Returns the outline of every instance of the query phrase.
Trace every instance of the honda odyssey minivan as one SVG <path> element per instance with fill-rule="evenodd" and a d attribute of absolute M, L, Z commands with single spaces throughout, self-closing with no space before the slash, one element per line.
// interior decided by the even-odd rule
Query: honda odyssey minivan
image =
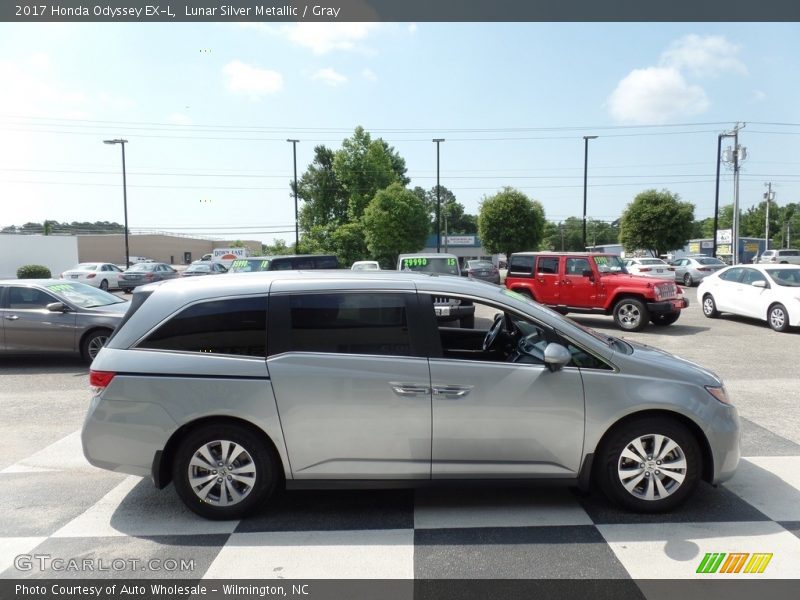
<path fill-rule="evenodd" d="M 655 348 L 599 334 L 509 290 L 461 278 L 388 271 L 362 273 L 349 271 L 252 273 L 169 281 L 137 288 L 124 321 L 93 361 L 90 377 L 92 398 L 82 431 L 83 453 L 94 466 L 151 478 L 159 489 L 171 482 L 188 508 L 210 519 L 237 519 L 260 508 L 277 488 L 373 487 L 413 487 L 448 482 L 553 481 L 585 489 L 596 486 L 621 506 L 640 512 L 668 511 L 685 500 L 702 480 L 716 485 L 732 477 L 739 460 L 739 419 L 720 379 L 706 369 Z M 477 326 L 466 330 L 436 319 L 435 298 L 474 303 Z"/>

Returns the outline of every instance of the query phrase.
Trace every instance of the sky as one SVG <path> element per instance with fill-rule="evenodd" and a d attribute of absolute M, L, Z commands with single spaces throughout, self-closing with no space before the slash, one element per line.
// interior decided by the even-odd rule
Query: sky
<path fill-rule="evenodd" d="M 440 180 L 471 213 L 477 213 L 482 199 L 509 185 L 543 204 L 548 221 L 583 216 L 584 135 L 599 136 L 589 142 L 587 215 L 592 219 L 615 220 L 641 190 L 666 188 L 695 205 L 695 218 L 713 217 L 717 136 L 743 121 L 739 142 L 748 152 L 741 171 L 740 202 L 742 210 L 764 200 L 765 182 L 772 182 L 777 205 L 800 201 L 800 23 L 285 23 L 102 23 L 96 24 L 0 23 L 0 227 L 34 221 L 124 221 L 120 146 L 103 145 L 103 139 L 126 138 L 128 219 L 132 231 L 153 230 L 224 239 L 288 240 L 294 239 L 294 203 L 289 186 L 293 170 L 291 138 L 297 138 L 298 177 L 309 166 L 316 144 L 338 149 L 358 125 L 389 142 L 406 161 L 411 185 L 430 189 L 436 183 L 436 138 L 441 138 Z M 723 164 L 719 203 L 733 202 L 732 171 Z"/>

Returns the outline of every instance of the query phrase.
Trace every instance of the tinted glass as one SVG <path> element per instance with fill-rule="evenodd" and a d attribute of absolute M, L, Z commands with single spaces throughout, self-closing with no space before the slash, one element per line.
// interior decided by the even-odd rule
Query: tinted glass
<path fill-rule="evenodd" d="M 796 250 L 783 250 L 779 252 L 780 257 L 781 256 L 800 256 L 800 251 Z"/>
<path fill-rule="evenodd" d="M 8 288 L 8 308 L 13 309 L 41 309 L 45 308 L 47 304 L 58 301 L 57 299 L 41 290 L 29 287 L 18 287 L 12 286 Z"/>
<path fill-rule="evenodd" d="M 788 287 L 800 287 L 800 268 L 796 269 L 769 269 L 766 271 L 770 276 L 778 285 Z"/>
<path fill-rule="evenodd" d="M 759 271 L 755 269 L 744 269 L 744 274 L 742 278 L 742 283 L 747 284 L 751 284 L 757 281 L 762 281 L 766 282 L 765 276 Z"/>
<path fill-rule="evenodd" d="M 726 264 L 722 261 L 718 259 L 714 258 L 701 258 L 696 260 L 698 263 L 704 265 L 723 265 Z"/>
<path fill-rule="evenodd" d="M 733 268 L 726 271 L 720 275 L 720 279 L 731 282 L 738 282 L 742 274 L 742 268 Z"/>
<path fill-rule="evenodd" d="M 540 257 L 538 261 L 537 268 L 537 273 L 544 274 L 558 274 L 558 257 Z"/>
<path fill-rule="evenodd" d="M 532 273 L 535 260 L 535 256 L 515 255 L 511 257 L 508 269 L 509 272 L 530 274 Z"/>
<path fill-rule="evenodd" d="M 125 300 L 103 290 L 87 285 L 79 283 L 64 283 L 46 284 L 47 290 L 58 296 L 59 300 L 64 299 L 82 308 L 91 308 L 126 302 Z"/>
<path fill-rule="evenodd" d="M 338 261 L 336 257 L 332 256 L 321 256 L 315 258 L 315 267 L 318 269 L 338 269 L 339 267 Z M 368 268 L 378 269 L 377 265 L 373 265 Z"/>
<path fill-rule="evenodd" d="M 290 319 L 288 350 L 300 352 L 410 356 L 412 351 L 407 323 L 406 298 L 403 294 L 374 294 L 313 294 L 291 297 L 289 301 Z"/>
<path fill-rule="evenodd" d="M 266 356 L 266 323 L 267 301 L 266 297 L 247 297 L 209 301 L 193 305 L 182 311 L 159 328 L 138 345 L 139 348 L 249 356 Z"/>
<path fill-rule="evenodd" d="M 584 271 L 590 271 L 591 269 L 588 260 L 584 258 L 569 258 L 566 263 L 567 275 L 573 275 L 582 276 Z"/>

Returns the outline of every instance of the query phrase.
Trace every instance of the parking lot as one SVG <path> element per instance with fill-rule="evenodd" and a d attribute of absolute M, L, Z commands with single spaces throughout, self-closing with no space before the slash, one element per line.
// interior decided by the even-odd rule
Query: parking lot
<path fill-rule="evenodd" d="M 685 506 L 667 515 L 644 516 L 621 511 L 596 494 L 585 497 L 567 489 L 545 487 L 462 489 L 429 491 L 295 492 L 281 494 L 258 516 L 243 521 L 207 522 L 186 511 L 171 488 L 157 491 L 148 480 L 94 469 L 83 460 L 78 433 L 89 402 L 87 368 L 76 358 L 5 358 L 0 361 L 0 464 L 0 577 L 374 578 L 691 578 L 706 552 L 772 553 L 773 557 L 762 577 L 800 578 L 800 387 L 795 369 L 800 351 L 800 332 L 775 333 L 764 323 L 732 317 L 708 320 L 702 314 L 691 289 L 691 304 L 676 324 L 623 336 L 664 349 L 710 368 L 722 377 L 743 421 L 743 460 L 735 479 L 716 489 L 704 484 Z M 19 562 L 19 555 L 90 559 L 102 565 L 121 558 L 120 569 L 64 571 L 51 561 Z M 620 334 L 610 317 L 575 316 L 576 321 L 612 335 Z"/>

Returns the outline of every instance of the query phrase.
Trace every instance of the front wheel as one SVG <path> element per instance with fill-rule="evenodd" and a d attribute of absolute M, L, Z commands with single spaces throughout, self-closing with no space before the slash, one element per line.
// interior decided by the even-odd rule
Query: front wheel
<path fill-rule="evenodd" d="M 676 322 L 680 316 L 680 310 L 672 313 L 663 313 L 655 315 L 650 319 L 652 323 L 657 326 L 667 326 L 672 324 Z"/>
<path fill-rule="evenodd" d="M 638 512 L 654 513 L 671 510 L 686 500 L 696 486 L 700 478 L 701 459 L 699 446 L 693 435 L 681 423 L 665 418 L 642 418 L 625 424 L 612 432 L 600 451 L 599 479 L 604 491 L 609 498 L 625 508 Z"/>
<path fill-rule="evenodd" d="M 100 289 L 104 291 L 107 291 L 109 287 L 108 281 L 105 279 L 103 279 L 100 284 Z"/>
<path fill-rule="evenodd" d="M 694 284 L 692 277 L 689 273 L 686 273 L 683 278 L 683 282 L 686 287 L 690 287 Z"/>
<path fill-rule="evenodd" d="M 624 298 L 615 305 L 613 312 L 614 320 L 619 328 L 626 331 L 640 331 L 645 328 L 650 318 L 649 312 L 644 303 L 637 299 L 633 298 Z"/>
<path fill-rule="evenodd" d="M 719 311 L 717 310 L 715 302 L 713 298 L 710 294 L 707 294 L 703 297 L 702 308 L 704 315 L 708 318 L 715 318 L 719 316 Z"/>
<path fill-rule="evenodd" d="M 243 426 L 224 424 L 210 424 L 202 427 L 192 432 L 180 442 L 174 459 L 172 474 L 177 493 L 189 509 L 199 515 L 212 520 L 238 519 L 250 513 L 264 503 L 276 488 L 279 478 L 278 462 L 271 448 L 253 432 Z"/>
<path fill-rule="evenodd" d="M 785 308 L 782 304 L 775 304 L 769 308 L 767 320 L 772 329 L 778 332 L 786 332 L 789 328 L 789 318 Z"/>

